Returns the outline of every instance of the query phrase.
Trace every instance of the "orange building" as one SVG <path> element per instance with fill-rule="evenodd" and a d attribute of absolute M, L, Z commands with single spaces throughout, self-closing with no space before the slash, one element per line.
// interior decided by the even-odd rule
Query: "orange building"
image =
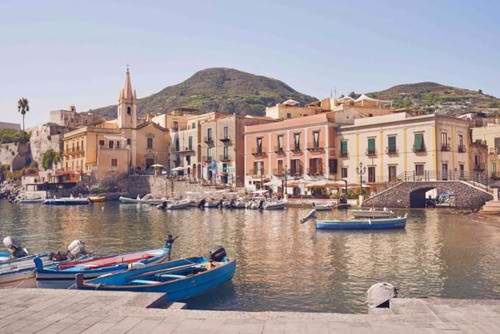
<path fill-rule="evenodd" d="M 288 187 L 293 188 L 294 193 L 303 192 L 292 179 L 313 181 L 337 177 L 337 165 L 335 141 L 336 130 L 335 112 L 326 112 L 300 118 L 292 118 L 277 122 L 249 126 L 245 126 L 245 187 L 250 190 L 260 189 L 265 186 L 270 187 L 275 191 L 282 192 L 285 181 Z"/>

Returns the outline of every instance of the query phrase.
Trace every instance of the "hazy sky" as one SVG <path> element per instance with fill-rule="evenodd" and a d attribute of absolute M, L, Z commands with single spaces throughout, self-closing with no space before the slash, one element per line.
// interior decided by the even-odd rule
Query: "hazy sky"
<path fill-rule="evenodd" d="M 165 87 L 182 81 L 198 70 L 209 67 L 230 67 L 279 79 L 301 92 L 318 97 L 326 97 L 335 86 L 338 94 L 352 91 L 363 92 L 384 89 L 396 84 L 423 81 L 433 81 L 471 89 L 482 89 L 485 93 L 500 96 L 500 1 L 332 1 L 255 1 L 124 1 L 21 1 L 1 0 L 0 8 L 0 121 L 21 122 L 17 110 L 17 99 L 24 95 L 31 101 L 31 111 L 27 117 L 27 126 L 45 122 L 50 110 L 64 108 L 74 103 L 79 111 L 116 103 L 126 64 L 130 64 L 133 84 L 139 97 L 150 95 Z"/>

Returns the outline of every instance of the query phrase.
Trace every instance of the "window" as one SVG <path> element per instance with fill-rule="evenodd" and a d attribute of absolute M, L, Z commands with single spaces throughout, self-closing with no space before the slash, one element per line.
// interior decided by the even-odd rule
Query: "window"
<path fill-rule="evenodd" d="M 335 175 L 337 172 L 337 159 L 330 159 L 328 160 L 329 170 L 329 174 L 331 175 Z"/>
<path fill-rule="evenodd" d="M 288 119 L 292 118 L 292 114 L 291 113 L 287 113 L 287 119 Z"/>
<path fill-rule="evenodd" d="M 448 163 L 442 163 L 441 174 L 442 180 L 446 181 L 448 178 Z"/>
<path fill-rule="evenodd" d="M 189 155 L 186 156 L 186 161 L 187 165 L 190 165 L 191 163 L 191 156 Z"/>
<path fill-rule="evenodd" d="M 300 151 L 300 133 L 295 133 L 294 136 L 294 150 L 296 151 Z"/>
<path fill-rule="evenodd" d="M 388 168 L 388 172 L 389 182 L 395 181 L 397 176 L 397 166 L 395 165 L 389 165 Z"/>
<path fill-rule="evenodd" d="M 290 174 L 294 176 L 302 174 L 301 167 L 301 163 L 300 159 L 293 159 L 289 161 L 291 165 L 290 168 Z"/>
<path fill-rule="evenodd" d="M 446 132 L 442 132 L 441 135 L 441 150 L 444 151 L 449 151 L 448 138 L 448 137 Z"/>
<path fill-rule="evenodd" d="M 464 138 L 462 134 L 459 134 L 458 137 L 458 144 L 459 142 L 458 148 L 458 152 L 460 153 L 464 153 L 465 151 Z"/>
<path fill-rule="evenodd" d="M 423 133 L 415 133 L 414 136 L 414 152 L 425 152 L 425 147 Z"/>
<path fill-rule="evenodd" d="M 370 183 L 374 183 L 376 179 L 376 175 L 375 174 L 376 170 L 374 166 L 369 166 L 368 169 L 368 182 Z"/>
<path fill-rule="evenodd" d="M 207 130 L 207 138 L 210 142 L 212 138 L 212 130 L 213 129 L 209 128 Z"/>
<path fill-rule="evenodd" d="M 172 129 L 175 131 L 177 131 L 179 128 L 178 121 L 173 121 Z"/>
<path fill-rule="evenodd" d="M 153 138 L 149 137 L 148 139 L 147 137 L 147 149 L 153 149 Z"/>
<path fill-rule="evenodd" d="M 180 143 L 179 138 L 176 138 L 175 141 L 175 149 L 176 151 L 180 151 Z"/>
<path fill-rule="evenodd" d="M 111 167 L 112 167 L 116 168 L 118 164 L 118 160 L 116 159 L 111 159 Z"/>
<path fill-rule="evenodd" d="M 392 136 L 388 136 L 388 152 L 386 153 L 393 154 L 397 153 L 396 142 L 396 136 L 394 135 L 390 135 Z"/>
<path fill-rule="evenodd" d="M 282 135 L 278 135 L 277 138 L 277 146 L 276 151 L 279 152 L 283 152 L 283 140 L 284 136 Z"/>
<path fill-rule="evenodd" d="M 110 140 L 108 143 L 109 148 L 112 149 L 114 148 L 114 141 Z"/>
<path fill-rule="evenodd" d="M 347 157 L 348 153 L 348 144 L 347 140 L 341 140 L 340 144 L 341 148 L 341 156 L 343 157 Z"/>
<path fill-rule="evenodd" d="M 223 129 L 223 131 L 224 139 L 228 139 L 229 137 L 228 131 L 228 127 L 226 125 Z"/>
<path fill-rule="evenodd" d="M 116 144 L 116 148 L 120 148 L 120 141 L 117 141 Z"/>
<path fill-rule="evenodd" d="M 196 124 L 194 121 L 191 126 L 192 129 L 195 129 L 196 128 Z"/>
<path fill-rule="evenodd" d="M 367 151 L 368 155 L 374 155 L 375 153 L 375 138 L 368 138 L 368 149 Z"/>
<path fill-rule="evenodd" d="M 228 159 L 229 155 L 228 152 L 228 146 L 224 146 L 223 149 L 223 159 Z"/>
<path fill-rule="evenodd" d="M 459 164 L 459 170 L 461 179 L 462 178 L 464 178 L 465 174 L 465 168 L 464 164 Z"/>
<path fill-rule="evenodd" d="M 344 167 L 342 168 L 341 169 L 341 178 L 348 178 L 348 168 Z"/>
<path fill-rule="evenodd" d="M 99 140 L 99 146 L 104 146 L 105 145 L 105 141 L 103 140 Z"/>
<path fill-rule="evenodd" d="M 210 161 L 212 160 L 211 155 L 211 150 L 208 146 L 207 149 L 207 160 Z"/>
<path fill-rule="evenodd" d="M 127 145 L 131 145 L 131 140 L 129 137 L 127 140 Z"/>
<path fill-rule="evenodd" d="M 263 175 L 264 173 L 264 163 L 261 161 L 258 161 L 254 162 L 254 174 L 257 175 Z"/>
<path fill-rule="evenodd" d="M 262 150 L 262 139 L 264 138 L 260 137 L 258 137 L 257 136 L 256 141 L 257 154 L 261 154 L 263 153 Z"/>
<path fill-rule="evenodd" d="M 284 162 L 283 160 L 279 160 L 277 161 L 278 169 L 278 175 L 283 175 L 284 173 Z"/>
<path fill-rule="evenodd" d="M 127 114 L 130 115 L 131 115 L 131 108 L 129 105 L 127 108 Z"/>
<path fill-rule="evenodd" d="M 316 149 L 318 149 L 320 144 L 319 139 L 320 131 L 313 131 L 313 147 Z"/>
<path fill-rule="evenodd" d="M 193 149 L 193 144 L 192 146 L 193 142 L 193 138 L 194 137 L 190 136 L 188 138 L 188 149 L 191 150 Z"/>
<path fill-rule="evenodd" d="M 424 164 L 415 164 L 415 175 L 418 176 L 423 176 L 424 174 Z"/>

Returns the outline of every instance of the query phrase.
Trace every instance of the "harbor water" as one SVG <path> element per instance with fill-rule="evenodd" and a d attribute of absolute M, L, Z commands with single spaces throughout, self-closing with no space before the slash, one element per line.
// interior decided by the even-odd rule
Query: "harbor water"
<path fill-rule="evenodd" d="M 39 204 L 15 205 L 0 200 L 0 237 L 10 235 L 19 238 L 31 252 L 63 249 L 74 239 L 84 240 L 88 249 L 97 253 L 113 253 L 160 247 L 168 232 L 180 238 L 174 243 L 173 258 L 207 254 L 213 245 L 223 245 L 231 257 L 237 258 L 237 272 L 233 281 L 207 294 L 188 301 L 188 308 L 221 310 L 335 312 L 353 313 L 367 311 L 364 303 L 366 290 L 377 281 L 386 281 L 398 286 L 401 297 L 431 297 L 480 299 L 500 298 L 500 218 L 464 213 L 443 209 L 409 211 L 406 230 L 363 232 L 320 232 L 315 230 L 314 223 L 299 224 L 299 220 L 309 209 L 290 209 L 283 211 L 222 210 L 216 209 L 165 212 L 149 206 L 124 205 L 114 202 L 83 206 L 61 207 L 44 206 Z M 334 216 L 341 217 L 343 213 L 320 213 L 319 217 Z"/>

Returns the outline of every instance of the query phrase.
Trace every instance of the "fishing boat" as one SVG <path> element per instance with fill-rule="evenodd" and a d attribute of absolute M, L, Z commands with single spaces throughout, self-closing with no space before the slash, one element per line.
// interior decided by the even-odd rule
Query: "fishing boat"
<path fill-rule="evenodd" d="M 44 206 L 45 205 L 89 205 L 90 203 L 89 199 L 87 198 L 86 198 L 64 197 L 66 198 L 61 198 L 47 199 L 43 201 Z"/>
<path fill-rule="evenodd" d="M 372 209 L 365 210 L 359 209 L 361 210 L 351 210 L 350 213 L 356 218 L 387 218 L 393 216 L 394 216 L 394 212 L 385 208 L 382 210 L 377 210 L 372 208 Z"/>
<path fill-rule="evenodd" d="M 208 200 L 206 200 L 204 204 L 204 208 L 219 208 L 221 204 L 220 200 L 210 199 Z"/>
<path fill-rule="evenodd" d="M 76 288 L 81 289 L 145 292 L 154 292 L 165 293 L 166 300 L 171 302 L 189 299 L 189 298 L 206 293 L 208 290 L 213 289 L 231 280 L 234 275 L 236 268 L 236 260 L 229 260 L 223 247 L 219 247 L 215 252 L 211 252 L 210 258 L 202 257 L 193 257 L 172 261 L 165 263 L 121 272 L 109 275 L 105 275 L 92 280 L 85 281 L 83 276 L 79 275 L 76 279 Z"/>
<path fill-rule="evenodd" d="M 313 208 L 317 211 L 331 211 L 333 209 L 333 205 L 331 204 L 325 203 L 327 204 L 321 204 L 313 203 Z"/>
<path fill-rule="evenodd" d="M 75 275 L 82 274 L 85 279 L 92 279 L 104 274 L 107 274 L 127 269 L 129 266 L 133 267 L 137 265 L 152 265 L 169 261 L 172 243 L 166 242 L 164 248 L 128 253 L 105 257 L 89 259 L 79 261 L 67 262 L 45 267 L 41 258 L 35 257 L 34 261 L 36 269 L 36 279 L 37 287 L 44 288 L 68 288 L 74 283 Z"/>
<path fill-rule="evenodd" d="M 267 210 L 282 210 L 286 208 L 287 202 L 283 200 L 271 200 L 263 203 L 262 208 L 262 209 Z"/>
<path fill-rule="evenodd" d="M 170 203 L 167 204 L 166 207 L 167 210 L 178 210 L 187 209 L 191 207 L 191 200 L 181 200 L 177 201 L 174 201 Z"/>
<path fill-rule="evenodd" d="M 321 230 L 373 230 L 392 229 L 405 228 L 406 223 L 407 219 L 407 214 L 403 217 L 383 218 L 377 218 L 373 219 L 369 218 L 364 219 L 360 219 L 338 220 L 334 219 L 316 220 L 316 229 Z"/>
<path fill-rule="evenodd" d="M 120 196 L 119 199 L 120 203 L 125 204 L 140 204 L 155 205 L 159 205 L 163 204 L 166 200 L 167 199 L 154 199 L 151 194 L 147 194 L 142 198 L 138 195 L 136 199 L 132 198 Z"/>
<path fill-rule="evenodd" d="M 89 196 L 88 199 L 93 203 L 101 203 L 106 201 L 106 197 L 104 196 Z"/>

